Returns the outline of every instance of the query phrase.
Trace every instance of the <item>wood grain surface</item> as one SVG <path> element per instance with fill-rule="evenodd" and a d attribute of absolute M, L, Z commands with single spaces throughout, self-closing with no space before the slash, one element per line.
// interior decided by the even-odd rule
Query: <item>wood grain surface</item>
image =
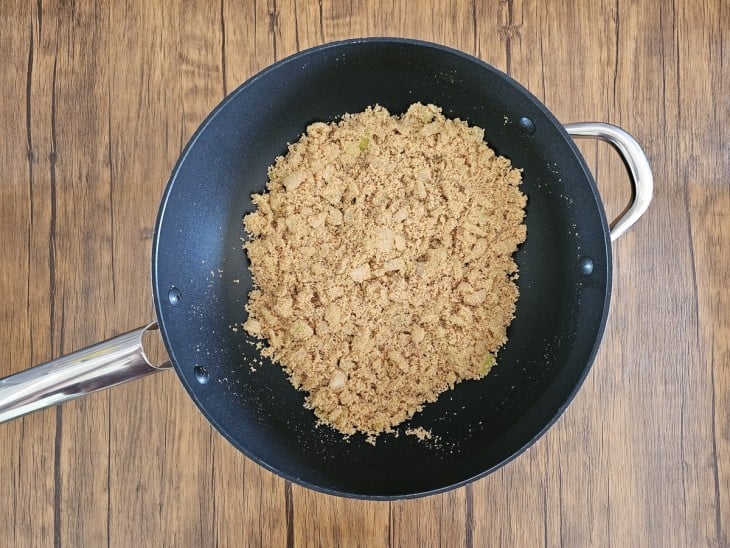
<path fill-rule="evenodd" d="M 4 546 L 525 546 L 730 546 L 730 291 L 726 280 L 730 262 L 730 11 L 728 1 L 614 0 L 548 2 L 459 0 L 399 1 L 268 0 L 204 2 L 0 0 L 0 375 L 7 375 L 152 320 L 149 257 L 158 201 L 181 147 L 212 107 L 241 82 L 279 58 L 326 41 L 366 35 L 392 35 L 421 38 L 462 49 L 508 72 L 541 99 L 561 121 L 603 120 L 623 126 L 644 145 L 654 171 L 656 190 L 651 209 L 635 228 L 614 244 L 614 296 L 605 339 L 586 383 L 559 422 L 520 458 L 484 479 L 446 494 L 413 501 L 368 503 L 325 496 L 283 481 L 242 456 L 209 426 L 172 373 L 158 375 L 0 426 L 0 543 Z M 611 216 L 621 210 L 631 195 L 622 163 L 608 146 L 581 142 Z"/>

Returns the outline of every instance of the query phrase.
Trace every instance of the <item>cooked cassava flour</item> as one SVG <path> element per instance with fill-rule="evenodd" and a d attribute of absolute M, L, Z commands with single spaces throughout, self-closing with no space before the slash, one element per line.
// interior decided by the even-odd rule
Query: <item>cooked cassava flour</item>
<path fill-rule="evenodd" d="M 378 434 L 390 431 L 461 380 L 483 378 L 494 365 L 497 349 L 506 342 L 506 329 L 515 314 L 517 265 L 511 256 L 527 236 L 523 221 L 526 196 L 520 192 L 521 174 L 506 158 L 497 155 L 484 143 L 484 131 L 457 119 L 446 119 L 437 106 L 415 103 L 400 117 L 377 105 L 357 114 L 345 114 L 338 123 L 312 123 L 298 142 L 268 170 L 267 192 L 252 196 L 257 209 L 243 219 L 249 238 L 245 245 L 255 286 L 248 297 L 246 332 L 266 341 L 262 353 L 280 363 L 295 387 L 307 392 L 306 403 L 321 421 L 348 435 L 362 431 L 373 444 Z"/>

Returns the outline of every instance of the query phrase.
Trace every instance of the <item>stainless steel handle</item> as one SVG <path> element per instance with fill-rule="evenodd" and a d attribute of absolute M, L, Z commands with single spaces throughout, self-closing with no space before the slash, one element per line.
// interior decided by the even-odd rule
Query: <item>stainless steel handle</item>
<path fill-rule="evenodd" d="M 610 224 L 610 233 L 611 241 L 615 241 L 629 229 L 646 212 L 652 199 L 653 191 L 653 178 L 650 166 L 646 155 L 637 141 L 626 131 L 616 126 L 605 123 L 588 122 L 567 124 L 564 127 L 571 136 L 581 138 L 597 138 L 608 142 L 614 145 L 623 158 L 628 167 L 634 192 L 632 201 L 628 209 Z"/>
<path fill-rule="evenodd" d="M 146 356 L 142 342 L 142 335 L 149 329 L 157 329 L 157 325 L 153 323 L 145 326 L 7 377 L 0 379 L 0 423 L 11 420 L 41 409 L 61 404 L 97 391 L 111 387 L 171 367 L 168 362 L 157 366 L 152 364 Z"/>

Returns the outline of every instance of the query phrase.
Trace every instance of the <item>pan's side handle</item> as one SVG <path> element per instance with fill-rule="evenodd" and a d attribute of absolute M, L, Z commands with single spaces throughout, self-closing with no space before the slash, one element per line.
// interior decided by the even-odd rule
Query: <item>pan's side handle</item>
<path fill-rule="evenodd" d="M 153 323 L 26 370 L 0 379 L 0 423 L 8 421 L 41 409 L 61 404 L 97 391 L 117 385 L 170 367 L 169 361 L 159 365 L 153 365 L 145 354 L 142 342 L 142 335 L 149 329 L 157 329 L 157 325 Z"/>
<path fill-rule="evenodd" d="M 633 199 L 627 210 L 611 223 L 610 237 L 613 242 L 626 232 L 646 212 L 652 199 L 653 191 L 653 178 L 650 166 L 646 155 L 637 141 L 626 131 L 616 126 L 606 123 L 586 122 L 580 123 L 566 124 L 564 127 L 571 136 L 581 138 L 595 138 L 603 140 L 613 145 L 621 155 L 628 168 L 633 188 Z"/>

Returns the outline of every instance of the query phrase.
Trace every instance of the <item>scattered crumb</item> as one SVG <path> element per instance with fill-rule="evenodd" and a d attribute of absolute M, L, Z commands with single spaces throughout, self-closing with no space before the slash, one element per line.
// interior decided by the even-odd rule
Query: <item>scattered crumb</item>
<path fill-rule="evenodd" d="M 462 380 L 483 378 L 494 365 L 498 349 L 506 342 L 506 329 L 513 318 L 518 291 L 514 278 L 517 268 L 512 255 L 527 236 L 523 222 L 526 197 L 520 191 L 521 173 L 486 145 L 483 130 L 443 116 L 439 107 L 416 103 L 398 118 L 379 105 L 331 124 L 316 123 L 270 167 L 266 193 L 251 196 L 257 209 L 243 218 L 249 238 L 245 243 L 254 283 L 246 308 L 249 314 L 243 329 L 267 344 L 261 353 L 281 363 L 295 387 L 308 393 L 305 405 L 320 419 L 346 435 L 363 432 L 372 444 L 380 433 L 389 432 Z"/>
<path fill-rule="evenodd" d="M 423 428 L 422 426 L 417 428 L 411 428 L 405 430 L 405 434 L 411 436 L 417 437 L 419 441 L 430 440 L 432 437 L 432 432 Z"/>

